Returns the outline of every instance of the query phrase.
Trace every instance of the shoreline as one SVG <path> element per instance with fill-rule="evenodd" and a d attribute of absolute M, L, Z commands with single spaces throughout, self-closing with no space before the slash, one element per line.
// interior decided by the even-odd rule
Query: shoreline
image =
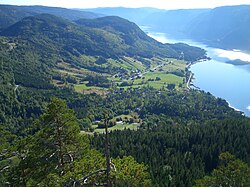
<path fill-rule="evenodd" d="M 188 62 L 186 66 L 186 73 L 190 72 L 190 75 L 187 81 L 186 80 L 186 85 L 189 91 L 190 90 L 192 86 L 194 89 L 201 90 L 199 87 L 193 84 L 193 80 L 195 79 L 195 74 L 190 70 L 191 66 L 196 64 L 199 63 L 200 63 L 211 60 L 211 58 L 206 56 L 206 58 L 201 59 L 194 61 Z"/>
<path fill-rule="evenodd" d="M 191 86 L 195 89 L 199 90 L 203 90 L 202 89 L 195 85 L 194 86 L 193 80 L 195 79 L 194 75 L 195 75 L 190 69 L 192 65 L 194 65 L 198 63 L 200 63 L 211 60 L 211 58 L 209 59 L 202 59 L 192 62 L 190 62 L 187 66 L 187 71 L 190 71 L 191 75 L 190 73 L 190 78 L 187 83 L 187 88 L 190 89 L 191 87 Z M 237 112 L 240 112 L 242 115 L 247 117 L 247 115 L 241 110 L 233 106 L 225 99 L 224 99 L 228 104 L 229 107 L 233 109 Z M 246 109 L 250 111 L 250 104 Z M 217 98 L 219 97 L 213 96 Z"/>
<path fill-rule="evenodd" d="M 196 61 L 190 62 L 192 61 L 186 61 L 186 67 L 187 67 L 186 71 L 187 73 L 193 73 L 194 75 L 192 79 L 189 84 L 191 84 L 188 86 L 192 89 L 204 90 L 202 87 L 202 85 L 196 86 L 195 83 L 199 82 L 199 76 L 198 79 L 196 75 L 192 70 L 191 72 L 192 66 L 193 65 L 197 63 L 209 61 L 211 60 L 217 62 L 223 62 L 223 64 L 225 64 L 229 65 L 231 63 L 227 62 L 229 60 L 221 59 L 224 57 L 220 57 L 220 55 L 214 51 L 213 50 L 219 49 L 213 47 L 209 45 L 205 45 L 199 42 L 192 42 L 194 41 L 189 42 L 189 40 L 185 40 L 179 39 L 181 40 L 171 39 L 171 36 L 167 35 L 167 33 L 162 33 L 159 35 L 156 34 L 150 30 L 146 33 L 149 35 L 160 42 L 165 43 L 176 43 L 180 42 L 205 49 L 207 53 L 207 56 L 212 56 L 212 59 L 208 57 L 206 58 L 208 59 L 200 59 Z M 242 102 L 240 106 L 241 110 L 240 110 L 245 116 L 250 117 L 250 106 L 242 106 Z M 235 54 L 236 53 L 240 53 L 240 52 L 236 50 L 232 51 L 234 49 L 228 49 L 231 51 Z M 189 79 L 189 74 L 188 74 L 188 78 L 186 75 L 186 84 Z M 213 97 L 219 97 L 214 94 L 212 92 Z M 227 49 L 220 49 L 223 50 L 218 52 L 223 52 Z M 247 92 L 248 94 L 249 90 L 244 90 L 246 94 Z M 249 100 L 246 100 L 247 104 L 249 105 Z M 244 63 L 244 65 L 248 65 L 250 63 Z M 219 98 L 223 99 L 223 95 Z M 235 107 L 230 106 L 230 107 L 235 109 Z M 187 86 L 186 85 L 186 89 L 189 90 Z M 240 51 L 244 53 L 244 51 L 240 50 Z M 248 75 L 243 74 L 247 77 Z M 205 91 L 207 92 L 209 92 L 210 91 Z M 239 66 L 238 63 L 237 66 Z M 224 99 L 224 100 L 228 101 L 225 99 Z"/>

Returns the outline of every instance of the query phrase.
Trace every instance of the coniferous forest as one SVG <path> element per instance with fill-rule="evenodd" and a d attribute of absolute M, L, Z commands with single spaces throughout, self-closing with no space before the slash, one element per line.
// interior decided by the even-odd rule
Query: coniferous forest
<path fill-rule="evenodd" d="M 0 11 L 0 130 L 0 186 L 127 186 L 186 187 L 219 186 L 250 187 L 250 119 L 232 108 L 224 99 L 217 98 L 208 92 L 188 87 L 189 79 L 193 76 L 188 67 L 192 62 L 202 59 L 208 59 L 205 50 L 184 44 L 162 44 L 147 36 L 136 24 L 115 16 L 106 17 L 76 10 L 71 10 L 71 18 L 67 9 L 40 7 L 33 8 L 0 5 Z M 180 57 L 184 50 L 186 57 Z"/>

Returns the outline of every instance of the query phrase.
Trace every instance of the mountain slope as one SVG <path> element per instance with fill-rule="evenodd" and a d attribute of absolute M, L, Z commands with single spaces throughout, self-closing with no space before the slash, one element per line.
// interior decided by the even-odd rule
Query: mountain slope
<path fill-rule="evenodd" d="M 137 50 L 136 55 L 146 56 L 151 56 L 155 55 L 178 58 L 182 52 L 188 53 L 187 54 L 186 60 L 190 60 L 190 61 L 204 57 L 205 51 L 199 48 L 194 47 L 186 45 L 186 46 L 179 44 L 163 44 L 146 35 L 137 25 L 133 23 L 116 16 L 109 16 L 105 17 L 90 20 L 92 21 L 82 19 L 75 22 L 78 24 L 87 27 L 102 29 L 109 32 L 119 35 L 119 37 L 123 39 L 125 43 L 133 46 L 128 50 Z"/>
<path fill-rule="evenodd" d="M 249 24 L 250 26 L 250 6 L 243 5 L 241 6 L 236 6 L 220 7 L 213 9 L 202 16 L 195 19 L 187 26 L 188 34 L 191 38 L 209 43 L 211 45 L 225 48 L 246 50 L 246 51 L 250 52 L 250 39 L 249 35 L 250 29 Z"/>
<path fill-rule="evenodd" d="M 191 9 L 169 10 L 165 10 L 149 8 L 131 8 L 116 7 L 112 8 L 103 8 L 85 9 L 81 9 L 84 10 L 91 11 L 93 12 L 111 16 L 115 15 L 129 20 L 134 22 L 139 25 L 146 26 L 151 28 L 154 30 L 158 30 L 162 32 L 166 32 L 169 34 L 171 33 L 176 35 L 177 34 L 183 35 L 183 32 L 185 32 L 185 26 L 190 23 L 193 19 L 202 14 L 210 10 L 211 9 Z"/>
<path fill-rule="evenodd" d="M 156 12 L 147 16 L 143 21 L 144 25 L 148 25 L 149 26 L 155 30 L 160 30 L 161 32 L 165 32 L 172 35 L 176 37 L 183 37 L 184 34 L 185 36 L 186 30 L 186 26 L 191 23 L 191 21 L 195 18 L 200 16 L 205 13 L 209 11 L 209 9 L 181 9 L 179 10 L 172 10 L 160 12 Z"/>
<path fill-rule="evenodd" d="M 119 17 L 112 16 L 108 17 L 98 18 L 91 21 L 87 20 L 80 20 L 76 21 L 76 23 L 85 27 L 89 27 L 95 29 L 101 29 L 116 35 L 120 38 L 121 38 L 125 45 L 126 45 L 131 46 L 125 50 L 130 55 L 148 56 L 149 57 L 155 55 L 166 56 L 171 57 L 169 56 L 177 57 L 178 54 L 173 49 L 166 45 L 164 45 L 149 37 L 135 24 Z"/>
<path fill-rule="evenodd" d="M 96 72 L 106 73 L 117 72 L 119 67 L 109 67 L 99 65 L 94 62 L 101 56 L 106 59 L 110 58 L 115 59 L 123 58 L 124 56 L 131 57 L 138 57 L 150 58 L 156 56 L 178 58 L 183 50 L 185 53 L 185 57 L 189 60 L 196 60 L 205 56 L 205 51 L 199 48 L 178 45 L 174 46 L 160 43 L 149 37 L 143 32 L 133 23 L 118 17 L 109 17 L 90 20 L 81 20 L 77 21 L 78 24 L 72 22 L 49 14 L 43 14 L 35 16 L 27 17 L 4 30 L 0 34 L 6 37 L 2 42 L 9 45 L 10 50 L 7 52 L 13 63 L 13 67 L 16 83 L 30 87 L 51 89 L 51 77 L 59 77 L 51 72 L 51 68 L 57 68 L 58 62 L 64 62 L 75 68 L 84 68 Z"/>
<path fill-rule="evenodd" d="M 31 41 L 41 48 L 50 46 L 50 48 L 57 49 L 61 55 L 69 54 L 78 55 L 82 54 L 89 55 L 93 55 L 116 58 L 116 57 L 125 55 L 132 56 L 138 55 L 145 57 L 151 57 L 155 55 L 166 57 L 179 57 L 179 53 L 168 45 L 165 45 L 149 37 L 137 26 L 133 23 L 118 17 L 108 17 L 91 20 L 79 20 L 75 22 L 79 24 L 78 25 L 52 15 L 47 14 L 44 14 L 32 17 L 28 17 L 4 30 L 0 34 L 4 36 L 17 37 L 30 41 Z M 202 57 L 204 54 L 204 50 L 199 49 Z M 193 57 L 197 59 L 197 56 Z"/>
<path fill-rule="evenodd" d="M 34 16 L 39 14 L 46 13 L 61 17 L 70 20 L 75 20 L 83 18 L 90 19 L 99 17 L 100 15 L 91 12 L 74 10 L 63 8 L 50 7 L 40 6 L 20 6 L 4 5 L 0 5 L 0 29 L 6 28 L 11 25 L 17 22 L 26 17 L 30 16 Z"/>

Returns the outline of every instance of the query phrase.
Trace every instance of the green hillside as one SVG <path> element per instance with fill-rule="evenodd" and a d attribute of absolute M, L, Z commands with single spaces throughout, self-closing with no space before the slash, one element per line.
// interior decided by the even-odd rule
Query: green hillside
<path fill-rule="evenodd" d="M 90 20 L 81 20 L 77 21 L 78 24 L 65 20 L 62 18 L 47 14 L 42 15 L 27 17 L 4 30 L 0 34 L 6 38 L 2 38 L 2 44 L 11 48 L 6 55 L 10 55 L 13 60 L 19 61 L 20 66 L 13 66 L 15 76 L 17 84 L 39 88 L 51 87 L 49 84 L 51 79 L 61 80 L 60 75 L 65 67 L 60 65 L 65 63 L 75 69 L 78 73 L 84 69 L 91 72 L 114 74 L 120 72 L 128 71 L 128 66 L 124 66 L 125 70 L 120 68 L 121 59 L 125 56 L 137 59 L 142 58 L 151 58 L 155 56 L 164 57 L 179 58 L 180 53 L 184 51 L 188 60 L 196 60 L 205 57 L 205 51 L 199 48 L 177 45 L 164 45 L 149 37 L 143 32 L 135 24 L 121 18 L 115 17 L 109 17 Z M 151 60 L 140 59 L 144 69 L 152 64 Z M 81 73 L 78 78 L 84 78 L 85 75 Z M 100 62 L 99 57 L 104 58 L 104 62 Z M 58 76 L 58 69 L 60 71 Z"/>
<path fill-rule="evenodd" d="M 28 99 L 32 100 L 29 107 L 33 108 L 33 100 L 23 95 L 27 91 L 32 93 L 32 98 L 37 97 L 44 93 L 51 93 L 55 90 L 63 88 L 71 89 L 75 87 L 77 91 L 87 90 L 91 89 L 96 93 L 100 92 L 107 93 L 107 89 L 111 86 L 112 82 L 121 87 L 122 83 L 135 76 L 135 71 L 145 72 L 161 64 L 166 63 L 171 60 L 165 57 L 179 57 L 180 50 L 174 49 L 170 46 L 164 45 L 154 40 L 141 31 L 135 24 L 121 18 L 115 17 L 110 17 L 93 20 L 79 20 L 77 24 L 68 20 L 48 14 L 42 14 L 35 16 L 29 16 L 5 29 L 0 34 L 1 71 L 3 78 L 3 98 L 8 97 L 12 104 L 2 109 L 2 116 L 7 119 L 16 116 L 20 116 L 19 112 L 14 115 L 12 109 L 17 108 L 24 107 L 23 102 L 29 102 Z M 166 86 L 166 83 L 173 83 L 177 85 L 182 83 L 184 74 L 176 78 L 166 79 L 169 75 L 164 75 L 156 81 L 157 72 L 153 73 L 152 72 L 144 77 L 146 81 L 142 79 L 127 84 L 132 84 L 136 87 L 147 85 L 159 88 Z M 189 50 L 190 54 L 196 51 L 198 55 L 193 57 L 191 54 L 193 60 L 204 57 L 205 53 L 202 49 L 186 46 L 183 50 Z M 22 109 L 22 116 L 32 116 L 33 109 Z M 163 71 L 170 74 L 179 68 L 178 66 L 171 68 L 165 67 Z M 44 98 L 37 103 L 36 115 L 41 112 L 41 103 Z M 185 72 L 185 65 L 181 65 L 182 71 Z M 120 76 L 121 80 L 116 78 Z M 18 102 L 20 98 L 22 102 Z"/>
<path fill-rule="evenodd" d="M 197 59 L 202 58 L 202 53 L 205 52 L 198 48 L 190 46 L 185 47 L 178 44 L 162 44 L 153 39 L 149 37 L 135 24 L 119 17 L 111 16 L 107 16 L 109 17 L 104 17 L 95 19 L 91 21 L 84 19 L 76 21 L 76 23 L 85 26 L 93 28 L 99 28 L 118 35 L 123 39 L 126 44 L 134 46 L 128 50 L 134 51 L 136 47 L 138 51 L 134 55 L 144 56 L 148 57 L 156 55 L 165 57 L 169 57 L 178 58 L 182 52 L 186 52 L 188 56 L 184 60 L 192 61 Z"/>
<path fill-rule="evenodd" d="M 59 48 L 62 54 L 65 53 L 70 53 L 76 56 L 81 54 L 90 55 L 98 55 L 106 57 L 113 57 L 113 58 L 126 55 L 131 56 L 139 55 L 137 56 L 151 57 L 155 55 L 166 57 L 178 57 L 180 54 L 168 46 L 164 45 L 149 37 L 134 24 L 118 17 L 112 17 L 102 18 L 95 20 L 80 20 L 76 22 L 84 26 L 81 26 L 54 16 L 48 14 L 44 14 L 36 16 L 24 18 L 23 20 L 2 31 L 1 35 L 5 36 L 18 37 L 27 40 L 31 40 L 37 45 L 48 45 L 46 47 Z M 107 30 L 111 23 L 114 30 Z M 204 51 L 200 50 L 200 56 L 204 55 Z M 104 25 L 102 27 L 98 22 L 100 22 Z M 93 25 L 100 25 L 97 27 Z"/>
<path fill-rule="evenodd" d="M 26 17 L 31 16 L 33 16 L 45 13 L 50 14 L 57 16 L 59 16 L 65 19 L 71 20 L 75 20 L 83 18 L 89 19 L 98 17 L 101 15 L 90 12 L 74 10 L 63 8 L 40 6 L 22 6 L 4 5 L 0 5 L 0 30 L 6 28 L 11 25 L 21 20 Z"/>

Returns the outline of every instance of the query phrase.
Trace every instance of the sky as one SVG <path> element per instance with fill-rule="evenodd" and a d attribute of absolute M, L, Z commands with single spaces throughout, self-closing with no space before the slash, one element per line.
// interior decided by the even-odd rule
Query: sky
<path fill-rule="evenodd" d="M 74 8 L 84 8 L 107 7 L 131 7 L 135 8 L 140 7 L 151 7 L 163 9 L 177 9 L 200 8 L 212 8 L 220 6 L 230 5 L 249 4 L 250 6 L 250 0 L 0 0 L 0 4 L 26 5 L 39 5 L 59 7 Z"/>

